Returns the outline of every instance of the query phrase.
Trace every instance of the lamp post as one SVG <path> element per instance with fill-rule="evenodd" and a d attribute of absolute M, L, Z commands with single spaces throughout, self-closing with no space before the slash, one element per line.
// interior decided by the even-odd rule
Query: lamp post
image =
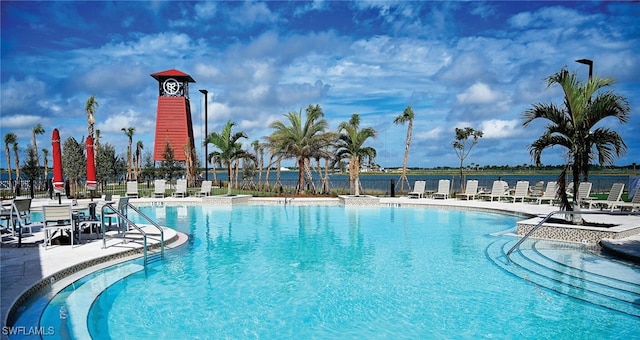
<path fill-rule="evenodd" d="M 205 160 L 204 158 L 205 166 L 205 180 L 208 180 L 208 159 L 207 161 L 208 153 L 208 144 L 206 141 L 208 134 L 208 101 L 208 91 L 205 89 L 200 89 L 199 92 L 201 92 L 204 96 L 205 105 L 204 103 L 205 111 L 205 118 L 204 122 L 205 128 L 204 144 L 205 148 Z"/>
<path fill-rule="evenodd" d="M 592 77 L 593 71 L 593 61 L 589 59 L 577 59 L 576 62 L 590 66 L 589 67 L 589 79 L 593 78 Z"/>

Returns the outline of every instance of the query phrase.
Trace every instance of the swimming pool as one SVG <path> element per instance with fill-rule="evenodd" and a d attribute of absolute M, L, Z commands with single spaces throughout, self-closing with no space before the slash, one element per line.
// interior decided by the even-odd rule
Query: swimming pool
<path fill-rule="evenodd" d="M 39 327 L 54 327 L 50 338 L 90 335 L 93 339 L 239 338 L 536 338 L 638 338 L 638 317 L 598 306 L 545 288 L 533 280 L 523 280 L 501 266 L 500 249 L 515 239 L 498 233 L 515 227 L 517 217 L 468 211 L 410 208 L 350 208 L 331 206 L 259 206 L 205 207 L 144 207 L 144 214 L 190 235 L 189 245 L 142 271 L 141 261 L 126 263 L 91 275 L 75 283 L 57 295 L 45 308 Z M 639 268 L 610 261 L 596 254 L 583 253 L 578 246 L 571 249 L 547 243 L 537 251 L 563 258 L 567 253 L 591 264 L 599 261 L 626 281 L 639 283 Z M 61 306 L 66 317 L 61 324 Z M 574 288 L 583 284 L 577 277 Z"/>

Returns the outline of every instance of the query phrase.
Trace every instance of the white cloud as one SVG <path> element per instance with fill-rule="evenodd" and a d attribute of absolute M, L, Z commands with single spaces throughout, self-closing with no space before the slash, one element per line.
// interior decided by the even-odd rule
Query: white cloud
<path fill-rule="evenodd" d="M 436 140 L 440 139 L 443 132 L 443 131 L 442 127 L 437 127 L 433 129 L 425 132 L 421 132 L 415 133 L 415 136 L 416 140 Z"/>
<path fill-rule="evenodd" d="M 480 129 L 483 133 L 483 138 L 489 139 L 504 138 L 516 136 L 522 134 L 522 129 L 516 127 L 522 122 L 518 120 L 507 120 L 493 119 L 491 120 L 483 121 L 480 125 Z"/>
<path fill-rule="evenodd" d="M 496 92 L 491 90 L 489 86 L 483 83 L 478 83 L 474 84 L 470 87 L 464 92 L 460 94 L 456 95 L 458 103 L 463 104 L 488 104 L 494 102 L 502 96 Z"/>

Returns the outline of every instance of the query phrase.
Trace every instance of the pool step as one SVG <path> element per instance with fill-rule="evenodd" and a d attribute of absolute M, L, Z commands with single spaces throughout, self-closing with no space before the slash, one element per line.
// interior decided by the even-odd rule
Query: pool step
<path fill-rule="evenodd" d="M 516 241 L 512 239 L 501 239 L 492 243 L 486 250 L 488 257 L 498 266 L 512 274 L 538 285 L 554 291 L 589 303 L 635 316 L 640 318 L 640 283 L 623 278 L 637 278 L 637 270 L 625 265 L 607 261 L 601 261 L 598 255 L 575 251 L 575 247 L 582 245 L 563 244 L 532 240 L 528 241 L 515 251 L 507 258 L 506 253 Z"/>
<path fill-rule="evenodd" d="M 71 328 L 71 334 L 74 339 L 91 339 L 86 325 L 89 311 L 93 302 L 103 291 L 116 282 L 126 277 L 144 269 L 144 267 L 135 263 L 130 263 L 117 267 L 116 269 L 107 271 L 99 274 L 89 280 L 80 286 L 68 295 L 65 301 L 66 309 L 68 313 L 68 321 Z"/>

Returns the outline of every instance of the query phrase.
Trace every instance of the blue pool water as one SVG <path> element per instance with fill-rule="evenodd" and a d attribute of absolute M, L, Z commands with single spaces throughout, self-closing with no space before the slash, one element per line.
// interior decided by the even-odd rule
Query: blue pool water
<path fill-rule="evenodd" d="M 640 318 L 558 293 L 535 282 L 514 275 L 496 262 L 500 262 L 500 242 L 508 243 L 515 239 L 494 234 L 515 227 L 516 217 L 467 211 L 399 208 L 369 208 L 273 206 L 236 206 L 232 208 L 216 207 L 148 207 L 142 209 L 145 214 L 190 236 L 189 246 L 169 253 L 166 259 L 142 271 L 141 261 L 130 262 L 86 277 L 58 294 L 44 310 L 39 326 L 55 328 L 51 338 L 90 336 L 95 339 L 258 338 L 442 338 L 572 338 L 639 338 Z M 631 283 L 624 288 L 636 294 L 640 273 L 638 268 L 610 261 L 609 266 Z M 572 249 L 570 254 L 579 254 L 585 262 L 609 262 L 606 258 Z M 564 255 L 546 244 L 536 251 L 559 257 Z"/>

